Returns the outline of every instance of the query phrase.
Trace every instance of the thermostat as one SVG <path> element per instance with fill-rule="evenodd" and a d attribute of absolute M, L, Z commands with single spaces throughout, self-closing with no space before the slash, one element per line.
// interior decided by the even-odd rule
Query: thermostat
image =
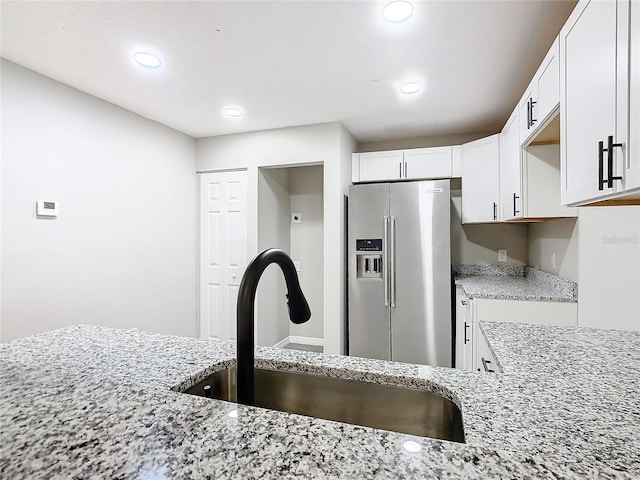
<path fill-rule="evenodd" d="M 37 201 L 37 215 L 39 216 L 58 217 L 58 203 L 54 201 Z"/>

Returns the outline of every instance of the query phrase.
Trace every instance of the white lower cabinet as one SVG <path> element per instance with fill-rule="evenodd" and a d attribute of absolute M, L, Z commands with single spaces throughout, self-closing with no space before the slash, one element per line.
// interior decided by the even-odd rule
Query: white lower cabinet
<path fill-rule="evenodd" d="M 455 366 L 460 369 L 469 370 L 473 370 L 473 338 L 474 330 L 471 318 L 471 305 L 469 300 L 461 287 L 457 285 L 456 292 L 456 345 Z"/>
<path fill-rule="evenodd" d="M 491 373 L 499 372 L 496 359 L 492 352 L 486 339 L 479 326 L 476 332 L 474 349 L 475 353 L 473 360 L 473 370 L 476 371 Z"/>
<path fill-rule="evenodd" d="M 497 363 L 480 327 L 479 323 L 484 321 L 514 323 L 537 324 L 564 326 L 576 326 L 578 317 L 577 302 L 560 302 L 519 300 L 485 299 L 481 298 L 469 299 L 461 286 L 456 286 L 456 368 L 472 371 L 498 371 Z"/>

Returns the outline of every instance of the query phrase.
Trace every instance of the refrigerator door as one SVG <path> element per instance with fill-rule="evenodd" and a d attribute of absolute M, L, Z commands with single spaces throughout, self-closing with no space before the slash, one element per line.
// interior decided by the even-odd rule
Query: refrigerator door
<path fill-rule="evenodd" d="M 390 252 L 392 305 L 391 312 L 391 360 L 438 366 L 452 367 L 452 355 L 450 236 L 450 189 L 448 180 L 402 183 L 390 184 L 390 211 L 394 251 Z"/>
<path fill-rule="evenodd" d="M 390 360 L 390 336 L 389 309 L 385 295 L 386 290 L 385 283 L 387 275 L 385 233 L 384 227 L 389 208 L 389 184 L 352 185 L 349 191 L 348 213 L 349 297 L 349 354 L 353 356 Z"/>

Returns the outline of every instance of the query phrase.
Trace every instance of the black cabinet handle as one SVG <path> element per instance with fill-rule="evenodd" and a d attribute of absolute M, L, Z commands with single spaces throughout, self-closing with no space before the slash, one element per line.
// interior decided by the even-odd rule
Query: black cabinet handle
<path fill-rule="evenodd" d="M 622 143 L 613 143 L 613 136 L 608 136 L 607 154 L 608 160 L 608 187 L 611 188 L 613 187 L 613 180 L 622 180 L 622 176 L 613 176 L 613 149 L 617 147 L 622 148 Z"/>
<path fill-rule="evenodd" d="M 529 99 L 527 102 L 527 128 L 528 130 L 531 126 L 531 107 Z"/>
<path fill-rule="evenodd" d="M 484 358 L 481 358 L 481 359 L 485 372 L 493 373 L 495 372 L 494 370 L 490 368 L 492 363 Z"/>
<path fill-rule="evenodd" d="M 604 167 L 604 142 L 599 140 L 598 145 L 598 182 L 600 192 L 604 189 L 604 184 L 605 182 L 603 169 Z"/>
<path fill-rule="evenodd" d="M 535 106 L 538 102 L 532 100 L 534 99 L 530 98 L 530 123 L 532 127 L 534 123 L 538 120 L 533 118 L 533 114 L 534 104 Z"/>
<path fill-rule="evenodd" d="M 494 221 L 497 220 L 497 205 L 495 201 L 493 204 L 493 219 Z"/>
<path fill-rule="evenodd" d="M 402 162 L 399 162 L 399 178 L 402 178 Z"/>
<path fill-rule="evenodd" d="M 604 142 L 602 141 L 598 142 L 598 187 L 600 191 L 604 189 L 605 183 L 607 184 L 607 188 L 613 188 L 613 180 L 622 180 L 622 176 L 613 176 L 613 148 L 622 148 L 622 143 L 613 143 L 613 136 L 608 136 L 607 141 L 607 148 L 604 148 Z M 607 167 L 608 171 L 606 180 L 604 177 L 604 152 L 607 152 Z"/>
<path fill-rule="evenodd" d="M 516 200 L 520 198 L 520 197 L 515 194 L 517 193 L 514 193 L 513 196 L 513 215 L 516 216 L 519 212 L 520 214 L 519 210 L 516 209 Z"/>
<path fill-rule="evenodd" d="M 466 321 L 465 323 L 464 321 L 464 342 L 465 346 L 467 344 L 469 340 L 467 336 L 467 330 L 469 326 Z"/>

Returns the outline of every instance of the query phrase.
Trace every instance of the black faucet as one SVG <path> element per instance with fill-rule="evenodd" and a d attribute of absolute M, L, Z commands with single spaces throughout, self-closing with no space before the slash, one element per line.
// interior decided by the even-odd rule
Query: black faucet
<path fill-rule="evenodd" d="M 254 307 L 257 285 L 264 270 L 272 263 L 276 263 L 281 269 L 284 275 L 288 292 L 287 295 L 290 320 L 297 325 L 309 320 L 311 313 L 307 302 L 302 292 L 294 265 L 291 259 L 284 251 L 272 248 L 260 252 L 249 264 L 243 276 L 239 289 L 237 305 L 237 402 L 247 405 L 254 405 L 254 351 L 255 347 L 254 330 Z"/>

